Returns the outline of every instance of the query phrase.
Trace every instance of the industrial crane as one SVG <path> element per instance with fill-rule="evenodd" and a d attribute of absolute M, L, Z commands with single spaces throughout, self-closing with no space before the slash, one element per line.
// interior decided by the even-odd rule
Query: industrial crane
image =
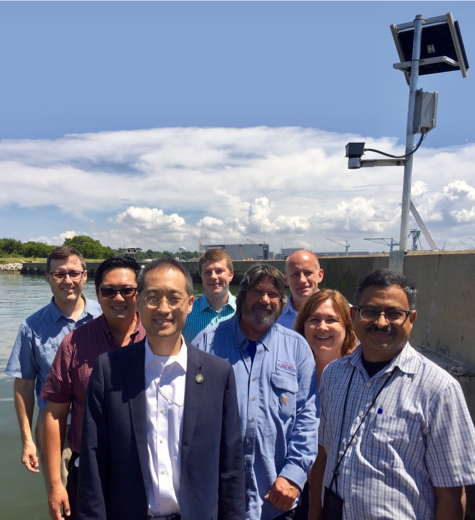
<path fill-rule="evenodd" d="M 381 244 L 386 245 L 390 247 L 390 252 L 393 252 L 393 248 L 396 246 L 399 246 L 399 243 L 397 242 L 392 238 L 364 238 L 364 240 L 370 241 Z M 387 241 L 390 240 L 390 242 Z"/>
<path fill-rule="evenodd" d="M 345 244 L 343 244 L 332 239 L 328 238 L 327 238 L 328 240 L 333 242 L 340 246 L 345 247 L 345 255 L 348 256 L 348 251 L 350 247 L 350 245 L 347 240 L 345 240 Z"/>

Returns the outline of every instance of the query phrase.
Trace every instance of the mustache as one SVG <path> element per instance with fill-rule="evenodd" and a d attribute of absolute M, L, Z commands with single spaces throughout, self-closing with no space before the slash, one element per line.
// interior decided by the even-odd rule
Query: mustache
<path fill-rule="evenodd" d="M 256 304 L 251 308 L 254 310 L 264 310 L 271 311 L 273 310 L 271 306 L 269 305 Z"/>
<path fill-rule="evenodd" d="M 395 331 L 394 327 L 390 326 L 392 325 L 387 325 L 383 327 L 379 327 L 375 324 L 374 323 L 370 323 L 364 327 L 364 330 L 368 332 L 378 332 L 389 333 L 393 334 Z"/>

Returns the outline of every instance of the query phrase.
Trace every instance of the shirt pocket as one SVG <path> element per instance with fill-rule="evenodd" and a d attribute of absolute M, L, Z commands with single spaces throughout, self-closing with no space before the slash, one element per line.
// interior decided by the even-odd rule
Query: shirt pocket
<path fill-rule="evenodd" d="M 281 418 L 285 420 L 295 414 L 296 404 L 296 397 L 298 389 L 298 384 L 296 378 L 291 376 L 275 373 L 271 374 L 272 391 L 271 406 L 274 412 L 278 413 Z"/>
<path fill-rule="evenodd" d="M 403 467 L 405 464 L 405 458 L 411 451 L 411 446 L 415 444 L 420 436 L 419 426 L 417 422 L 395 416 L 380 414 L 376 414 L 375 418 L 370 427 L 369 448 L 374 454 L 377 454 L 381 464 L 387 467 Z"/>

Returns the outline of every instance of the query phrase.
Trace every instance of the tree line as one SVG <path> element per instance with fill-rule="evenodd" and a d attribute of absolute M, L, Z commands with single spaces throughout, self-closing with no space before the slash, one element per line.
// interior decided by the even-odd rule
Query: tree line
<path fill-rule="evenodd" d="M 31 258 L 46 258 L 57 245 L 48 245 L 41 242 L 29 241 L 25 243 L 11 238 L 0 238 L 0 257 L 7 257 L 16 258 L 20 257 Z M 66 238 L 62 244 L 76 248 L 85 258 L 92 259 L 106 259 L 118 255 L 122 255 L 126 253 L 126 249 L 113 249 L 108 246 L 103 246 L 100 241 L 84 235 L 78 235 L 71 238 Z M 159 258 L 163 256 L 171 256 L 178 257 L 183 260 L 198 258 L 198 252 L 180 251 L 180 253 L 154 251 L 150 250 L 145 251 L 141 251 L 136 254 L 136 260 L 141 261 L 148 259 L 152 259 Z"/>

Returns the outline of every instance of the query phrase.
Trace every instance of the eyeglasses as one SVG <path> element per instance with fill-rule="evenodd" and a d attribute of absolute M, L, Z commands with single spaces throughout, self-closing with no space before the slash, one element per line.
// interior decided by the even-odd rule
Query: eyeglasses
<path fill-rule="evenodd" d="M 355 307 L 359 312 L 360 316 L 363 320 L 372 321 L 377 321 L 380 315 L 384 314 L 385 318 L 388 322 L 393 323 L 404 321 L 411 314 L 411 310 L 392 309 L 388 310 L 383 310 L 377 307 L 363 306 L 364 307 L 356 306 Z"/>
<path fill-rule="evenodd" d="M 50 275 L 57 281 L 62 281 L 67 277 L 65 276 L 69 276 L 72 281 L 79 281 L 82 277 L 84 273 L 84 271 L 71 271 L 67 272 L 57 271 L 55 272 L 50 272 Z"/>
<path fill-rule="evenodd" d="M 101 287 L 100 290 L 102 297 L 112 299 L 116 297 L 118 293 L 124 298 L 131 298 L 137 293 L 137 288 L 131 287 L 127 287 L 118 289 L 106 287 Z"/>
<path fill-rule="evenodd" d="M 155 309 L 159 307 L 162 301 L 166 301 L 169 308 L 173 310 L 179 308 L 187 298 L 184 298 L 173 296 L 168 297 L 164 296 L 162 297 L 154 295 L 144 296 L 143 298 L 145 301 L 148 308 Z"/>

